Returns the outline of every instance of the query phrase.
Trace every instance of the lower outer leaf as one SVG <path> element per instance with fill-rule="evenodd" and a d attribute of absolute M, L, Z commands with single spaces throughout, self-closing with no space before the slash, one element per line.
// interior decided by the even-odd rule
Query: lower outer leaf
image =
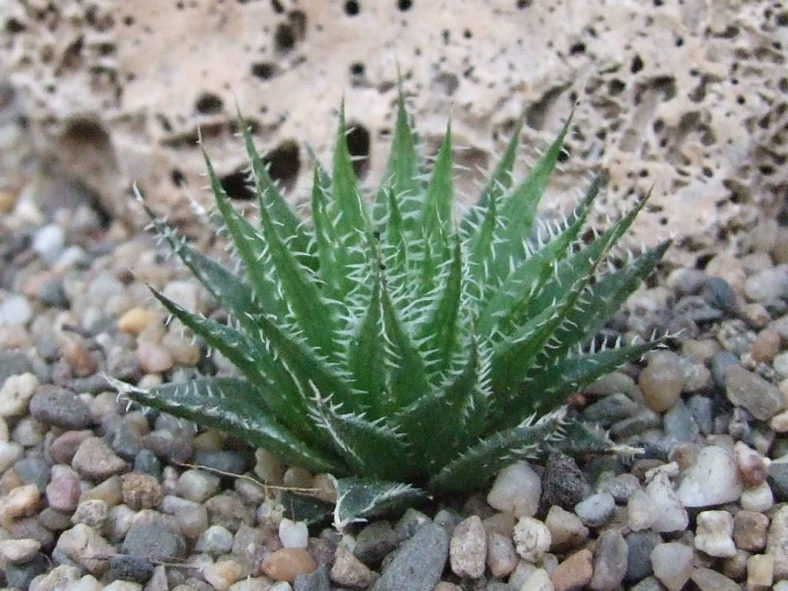
<path fill-rule="evenodd" d="M 368 517 L 391 511 L 401 510 L 414 504 L 428 499 L 428 495 L 423 491 L 407 484 L 356 478 L 346 478 L 336 479 L 332 477 L 337 495 L 337 500 L 334 512 L 334 526 L 341 531 L 350 524 L 366 521 Z"/>
<path fill-rule="evenodd" d="M 172 383 L 145 390 L 108 378 L 109 382 L 121 392 L 138 402 L 186 419 L 242 437 L 253 445 L 265 448 L 283 459 L 314 471 L 327 471 L 346 474 L 348 468 L 339 460 L 307 446 L 279 424 L 268 417 L 250 395 L 256 388 L 244 380 L 233 378 L 200 378 L 184 383 Z"/>
<path fill-rule="evenodd" d="M 562 422 L 566 411 L 562 408 L 557 411 L 546 415 L 533 422 L 533 417 L 528 418 L 515 427 L 495 433 L 473 446 L 456 459 L 446 465 L 430 480 L 428 488 L 437 492 L 448 493 L 462 492 L 482 487 L 499 471 L 508 464 L 521 459 L 533 459 L 542 447 L 562 438 Z"/>
<path fill-rule="evenodd" d="M 494 430 L 506 427 L 516 421 L 516 417 L 524 416 L 536 412 L 541 413 L 548 412 L 565 402 L 567 397 L 597 379 L 617 369 L 629 361 L 639 358 L 659 343 L 650 341 L 642 343 L 563 359 L 548 367 L 544 367 L 534 370 L 535 375 L 530 379 L 526 379 L 518 389 L 518 396 L 512 398 L 504 408 L 502 414 L 503 419 L 490 427 Z"/>

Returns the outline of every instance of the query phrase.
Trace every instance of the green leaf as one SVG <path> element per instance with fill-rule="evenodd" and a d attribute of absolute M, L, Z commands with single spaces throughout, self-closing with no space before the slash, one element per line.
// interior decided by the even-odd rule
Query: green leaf
<path fill-rule="evenodd" d="M 245 268 L 246 274 L 255 297 L 255 301 L 259 308 L 280 318 L 286 313 L 286 305 L 278 293 L 277 283 L 268 275 L 264 261 L 269 248 L 263 238 L 231 205 L 230 200 L 214 170 L 208 155 L 203 151 L 205 161 L 217 206 Z"/>
<path fill-rule="evenodd" d="M 350 290 L 348 263 L 349 257 L 344 243 L 336 233 L 327 212 L 327 202 L 326 195 L 330 188 L 330 181 L 320 167 L 316 165 L 312 193 L 312 215 L 317 246 L 320 276 L 324 283 L 327 297 L 337 300 L 342 300 Z"/>
<path fill-rule="evenodd" d="M 508 400 L 500 414 L 502 420 L 490 424 L 489 429 L 493 430 L 509 426 L 516 420 L 512 417 L 548 412 L 565 403 L 567 397 L 578 391 L 595 380 L 614 371 L 628 362 L 641 356 L 653 348 L 657 342 L 648 342 L 605 350 L 562 359 L 549 366 L 535 368 L 522 384 L 518 387 L 518 395 Z"/>
<path fill-rule="evenodd" d="M 441 387 L 427 393 L 395 415 L 392 420 L 408 436 L 408 440 L 415 448 L 413 452 L 428 474 L 447 463 L 453 457 L 478 438 L 483 429 L 486 417 L 485 398 L 480 381 L 481 377 L 481 362 L 475 338 L 471 338 L 465 366 Z"/>
<path fill-rule="evenodd" d="M 504 223 L 500 225 L 494 242 L 493 257 L 489 280 L 494 286 L 508 275 L 512 262 L 521 260 L 525 257 L 524 239 L 529 236 L 539 202 L 543 195 L 559 157 L 571 120 L 571 115 L 557 137 L 532 169 L 526 179 L 503 201 L 500 216 Z"/>
<path fill-rule="evenodd" d="M 497 331 L 504 335 L 509 335 L 517 324 L 534 312 L 529 305 L 534 294 L 540 291 L 552 274 L 558 261 L 563 257 L 569 247 L 577 238 L 600 188 L 600 181 L 598 176 L 591 185 L 572 222 L 545 245 L 514 269 L 490 298 L 487 304 L 483 306 L 479 321 L 479 329 L 482 334 Z"/>
<path fill-rule="evenodd" d="M 354 381 L 354 387 L 365 394 L 363 405 L 351 403 L 353 410 L 362 410 L 369 409 L 375 417 L 381 416 L 380 405 L 385 383 L 385 374 L 383 370 L 384 358 L 382 343 L 383 328 L 380 292 L 380 278 L 377 278 L 370 297 L 366 313 L 349 347 L 348 354 L 348 366 Z"/>
<path fill-rule="evenodd" d="M 384 288 L 381 294 L 384 329 L 384 336 L 387 346 L 388 381 L 387 386 L 390 395 L 383 403 L 382 407 L 384 412 L 388 414 L 411 403 L 429 390 L 429 384 L 423 360 L 396 312 L 384 283 Z"/>
<path fill-rule="evenodd" d="M 452 493 L 481 488 L 505 466 L 517 460 L 533 459 L 542 447 L 561 438 L 561 425 L 564 415 L 563 411 L 544 415 L 535 422 L 529 417 L 514 428 L 496 432 L 478 443 L 444 466 L 429 482 L 429 489 L 445 493 Z"/>
<path fill-rule="evenodd" d="M 458 237 L 455 244 L 453 259 L 441 293 L 427 320 L 421 327 L 419 340 L 424 340 L 425 344 L 424 350 L 429 351 L 432 364 L 431 372 L 441 372 L 448 366 L 459 335 L 460 326 L 459 319 L 462 291 L 462 260 L 461 245 Z"/>
<path fill-rule="evenodd" d="M 472 242 L 480 230 L 479 224 L 487 217 L 489 208 L 502 199 L 512 184 L 513 177 L 512 172 L 516 159 L 523 122 L 522 117 L 516 124 L 506 149 L 481 193 L 479 200 L 466 212 L 461 225 L 461 235 L 467 239 L 473 235 Z"/>
<path fill-rule="evenodd" d="M 426 240 L 432 240 L 441 233 L 445 234 L 449 232 L 451 228 L 452 205 L 453 201 L 452 174 L 451 126 L 449 124 L 439 150 L 428 186 L 421 219 L 422 233 Z"/>
<path fill-rule="evenodd" d="M 347 144 L 344 110 L 344 104 L 340 111 L 335 151 L 333 163 L 332 186 L 332 195 L 333 199 L 331 213 L 336 219 L 337 232 L 349 246 L 359 244 L 369 231 L 370 226 L 358 188 L 356 178 Z"/>
<path fill-rule="evenodd" d="M 245 332 L 238 331 L 212 320 L 189 312 L 156 290 L 152 290 L 153 294 L 165 307 L 174 316 L 197 335 L 203 338 L 208 345 L 218 350 L 239 369 L 263 396 L 260 401 L 286 425 L 298 434 L 308 438 L 314 437 L 314 428 L 306 419 L 307 406 L 291 373 L 265 349 L 265 339 L 253 339 Z"/>
<path fill-rule="evenodd" d="M 233 434 L 246 440 L 256 446 L 263 447 L 285 460 L 314 471 L 344 473 L 348 470 L 338 459 L 309 447 L 262 411 L 257 403 L 260 397 L 255 391 L 255 387 L 243 380 L 232 378 L 197 378 L 185 383 L 172 383 L 145 390 L 115 381 L 113 385 L 134 400 L 185 419 L 194 420 L 204 425 Z"/>
<path fill-rule="evenodd" d="M 351 524 L 366 521 L 371 517 L 391 512 L 398 512 L 428 499 L 425 492 L 405 484 L 361 478 L 342 478 L 333 480 L 337 495 L 337 501 L 334 511 L 334 527 L 341 531 Z"/>
<path fill-rule="evenodd" d="M 399 200 L 404 199 L 410 203 L 422 188 L 419 180 L 418 159 L 416 148 L 416 138 L 406 110 L 404 93 L 400 83 L 398 92 L 397 109 L 397 116 L 393 140 L 382 182 L 377 194 L 374 209 L 374 219 L 378 221 L 382 220 L 386 211 L 388 200 L 392 198 Z"/>
<path fill-rule="evenodd" d="M 299 257 L 300 262 L 314 268 L 313 258 L 310 254 L 310 240 L 303 223 L 291 209 L 271 178 L 265 165 L 256 148 L 249 128 L 238 111 L 238 118 L 248 156 L 251 162 L 260 209 L 267 211 L 283 235 L 288 237 L 288 246 L 293 252 L 302 253 Z"/>
<path fill-rule="evenodd" d="M 406 447 L 400 435 L 381 418 L 373 422 L 367 420 L 362 416 L 349 413 L 343 413 L 341 407 L 332 405 L 331 399 L 321 399 L 316 396 L 317 400 L 312 413 L 312 418 L 316 425 L 333 444 L 338 453 L 352 469 L 355 474 L 363 474 L 375 478 L 386 477 L 405 480 L 408 476 L 409 464 Z"/>

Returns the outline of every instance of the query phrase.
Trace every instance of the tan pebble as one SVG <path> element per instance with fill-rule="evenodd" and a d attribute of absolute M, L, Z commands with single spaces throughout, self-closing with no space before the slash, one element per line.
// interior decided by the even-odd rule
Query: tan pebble
<path fill-rule="evenodd" d="M 737 548 L 750 551 L 760 551 L 765 547 L 767 540 L 767 533 L 769 522 L 768 517 L 762 513 L 752 511 L 742 510 L 735 515 L 734 520 L 733 538 Z"/>
<path fill-rule="evenodd" d="M 336 490 L 332 478 L 327 474 L 321 473 L 315 475 L 312 482 L 312 487 L 318 490 L 314 494 L 315 497 L 325 502 L 331 503 L 335 503 L 337 498 Z"/>
<path fill-rule="evenodd" d="M 169 331 L 162 339 L 162 345 L 168 349 L 172 355 L 174 362 L 181 365 L 190 366 L 194 366 L 198 364 L 201 356 L 199 347 L 193 342 L 191 338 L 182 337 L 178 334 Z"/>
<path fill-rule="evenodd" d="M 508 537 L 512 536 L 515 523 L 515 519 L 514 515 L 510 513 L 500 512 L 483 520 L 483 524 L 488 535 L 495 533 Z"/>
<path fill-rule="evenodd" d="M 591 550 L 583 549 L 571 555 L 558 565 L 551 577 L 555 591 L 568 591 L 582 588 L 590 582 L 593 573 L 592 556 Z"/>
<path fill-rule="evenodd" d="M 756 302 L 750 303 L 741 306 L 741 313 L 745 321 L 753 327 L 756 328 L 763 328 L 771 320 L 771 316 L 766 308 L 761 303 Z"/>
<path fill-rule="evenodd" d="M 704 270 L 706 274 L 712 277 L 719 277 L 723 279 L 737 292 L 742 293 L 746 279 L 746 274 L 740 260 L 730 254 L 720 253 L 709 261 Z"/>
<path fill-rule="evenodd" d="M 734 459 L 745 486 L 750 487 L 759 485 L 765 481 L 768 475 L 768 461 L 760 454 L 756 451 L 752 449 L 743 442 L 739 441 L 734 445 Z"/>
<path fill-rule="evenodd" d="M 771 418 L 769 424 L 771 429 L 778 433 L 783 433 L 788 432 L 788 410 L 784 410 Z"/>
<path fill-rule="evenodd" d="M 330 572 L 330 579 L 342 587 L 362 588 L 366 588 L 372 583 L 374 575 L 370 569 L 357 558 L 353 554 L 344 544 L 340 544 L 336 552 L 335 560 Z"/>
<path fill-rule="evenodd" d="M 292 466 L 285 471 L 282 479 L 283 481 L 283 485 L 287 487 L 298 488 L 311 488 L 313 479 L 312 474 L 307 470 L 296 466 Z"/>
<path fill-rule="evenodd" d="M 159 316 L 156 312 L 142 308 L 136 307 L 125 312 L 117 321 L 116 326 L 119 331 L 136 336 L 140 333 L 150 324 L 159 321 Z"/>
<path fill-rule="evenodd" d="M 16 518 L 31 514 L 37 507 L 40 500 L 40 493 L 36 485 L 31 484 L 16 487 L 9 492 L 7 496 L 0 498 L 0 520 L 5 519 Z"/>
<path fill-rule="evenodd" d="M 720 347 L 716 340 L 710 339 L 696 340 L 690 339 L 682 343 L 682 355 L 689 358 L 696 363 L 704 363 L 709 360 L 719 351 Z"/>
<path fill-rule="evenodd" d="M 723 561 L 722 566 L 722 571 L 724 575 L 734 580 L 741 580 L 746 576 L 747 570 L 747 561 L 751 554 L 751 553 L 741 549 L 737 549 L 736 555 Z"/>
<path fill-rule="evenodd" d="M 142 370 L 147 373 L 161 373 L 172 368 L 174 364 L 174 360 L 172 355 L 169 350 L 162 346 L 146 341 L 142 341 L 138 345 L 136 356 Z"/>
<path fill-rule="evenodd" d="M 218 591 L 227 591 L 233 583 L 240 579 L 243 573 L 243 569 L 241 565 L 234 560 L 221 560 L 209 565 L 203 569 L 203 575 L 206 581 Z"/>
<path fill-rule="evenodd" d="M 660 351 L 650 358 L 648 364 L 641 372 L 638 380 L 638 384 L 642 392 L 645 403 L 650 409 L 656 412 L 663 412 L 673 407 L 679 398 L 684 385 L 684 376 L 679 364 L 677 355 L 669 351 Z"/>
<path fill-rule="evenodd" d="M 433 591 L 462 591 L 462 588 L 454 584 L 449 582 L 445 582 L 441 581 L 434 587 Z"/>
<path fill-rule="evenodd" d="M 63 358 L 69 365 L 76 376 L 80 377 L 84 377 L 92 375 L 96 372 L 98 365 L 96 360 L 90 352 L 79 342 L 75 340 L 69 340 L 62 346 L 61 351 Z"/>
<path fill-rule="evenodd" d="M 747 589 L 770 588 L 773 582 L 774 560 L 773 556 L 765 553 L 760 555 L 753 555 L 748 558 L 747 563 Z"/>
<path fill-rule="evenodd" d="M 5 214 L 10 213 L 13 209 L 16 203 L 16 197 L 11 191 L 5 190 L 0 190 L 0 213 Z"/>
<path fill-rule="evenodd" d="M 102 500 L 107 503 L 110 507 L 120 504 L 123 499 L 120 477 L 116 474 L 106 479 L 96 486 L 82 493 L 79 499 L 80 503 L 87 500 Z"/>
<path fill-rule="evenodd" d="M 774 243 L 770 251 L 775 264 L 778 265 L 788 263 L 788 227 L 781 227 L 778 228 Z"/>
<path fill-rule="evenodd" d="M 753 359 L 757 362 L 770 363 L 779 352 L 781 339 L 778 333 L 769 329 L 764 329 L 758 333 L 750 348 L 750 353 Z"/>
<path fill-rule="evenodd" d="M 12 350 L 13 349 L 26 349 L 32 346 L 32 340 L 29 333 L 24 325 L 12 325 L 8 326 L 0 326 L 0 349 Z"/>
<path fill-rule="evenodd" d="M 41 546 L 41 544 L 38 540 L 26 538 L 24 539 L 11 539 L 0 541 L 0 557 L 14 564 L 20 564 L 28 561 L 37 553 Z"/>
<path fill-rule="evenodd" d="M 282 548 L 268 555 L 264 560 L 261 567 L 264 574 L 278 581 L 287 581 L 292 583 L 297 575 L 302 574 L 308 574 L 312 572 L 317 568 L 317 564 L 313 557 L 305 550 L 300 548 Z"/>

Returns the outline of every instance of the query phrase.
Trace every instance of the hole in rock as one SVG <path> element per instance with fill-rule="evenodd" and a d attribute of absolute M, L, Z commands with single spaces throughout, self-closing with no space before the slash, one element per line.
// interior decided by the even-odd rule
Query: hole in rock
<path fill-rule="evenodd" d="M 219 97 L 211 93 L 204 93 L 200 95 L 195 103 L 195 108 L 198 113 L 203 114 L 215 114 L 221 111 L 223 107 L 223 102 Z"/>
<path fill-rule="evenodd" d="M 398 0 L 397 2 L 397 6 L 400 11 L 405 11 L 409 10 L 412 6 L 412 1 L 410 0 Z"/>
<path fill-rule="evenodd" d="M 240 170 L 224 176 L 220 178 L 220 182 L 227 194 L 231 199 L 244 200 L 248 201 L 256 198 L 257 194 L 252 185 L 248 180 L 248 174 Z"/>
<path fill-rule="evenodd" d="M 293 188 L 297 179 L 300 168 L 300 160 L 298 144 L 293 140 L 285 140 L 263 157 L 263 161 L 269 166 L 269 174 L 274 181 L 279 181 L 285 190 L 289 191 Z"/>
<path fill-rule="evenodd" d="M 349 16 L 353 16 L 357 15 L 360 11 L 360 7 L 359 3 L 355 0 L 349 0 L 345 2 L 344 8 L 344 12 Z"/>
<path fill-rule="evenodd" d="M 274 65 L 270 63 L 266 62 L 257 62 L 252 64 L 251 68 L 251 72 L 253 76 L 262 80 L 267 80 L 273 77 L 275 69 Z"/>
<path fill-rule="evenodd" d="M 277 27 L 274 36 L 274 44 L 277 51 L 282 52 L 286 52 L 290 50 L 294 47 L 296 40 L 295 32 L 290 24 L 280 23 Z"/>
<path fill-rule="evenodd" d="M 359 178 L 363 178 L 368 171 L 369 167 L 370 135 L 367 129 L 358 124 L 352 123 L 348 126 L 350 130 L 346 137 L 347 144 L 349 153 L 353 159 L 353 167 L 356 174 Z"/>
<path fill-rule="evenodd" d="M 180 187 L 185 184 L 185 178 L 183 174 L 180 170 L 176 168 L 171 171 L 171 181 L 175 187 Z"/>

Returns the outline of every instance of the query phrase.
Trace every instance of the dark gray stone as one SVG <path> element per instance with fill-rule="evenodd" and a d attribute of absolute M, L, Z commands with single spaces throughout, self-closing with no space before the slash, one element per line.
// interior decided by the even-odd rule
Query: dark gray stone
<path fill-rule="evenodd" d="M 711 372 L 714 383 L 719 387 L 723 387 L 725 383 L 725 374 L 727 369 L 732 366 L 740 364 L 737 356 L 728 351 L 722 351 L 714 354 L 711 361 Z"/>
<path fill-rule="evenodd" d="M 147 449 L 144 449 L 139 451 L 139 452 L 134 459 L 134 466 L 133 470 L 137 472 L 145 473 L 160 479 L 162 471 L 161 463 L 153 452 Z"/>
<path fill-rule="evenodd" d="M 66 389 L 51 385 L 44 385 L 39 387 L 30 402 L 29 410 L 31 415 L 37 420 L 45 424 L 58 426 L 70 430 L 79 430 L 91 426 L 93 422 L 88 405 L 74 393 Z"/>
<path fill-rule="evenodd" d="M 35 484 L 42 494 L 45 490 L 50 478 L 51 470 L 49 463 L 43 458 L 36 456 L 29 456 L 17 461 L 13 467 L 24 484 Z"/>
<path fill-rule="evenodd" d="M 582 473 L 573 459 L 563 454 L 554 453 L 549 456 L 542 480 L 542 496 L 539 504 L 546 509 L 555 504 L 571 512 L 576 504 L 583 500 L 586 484 Z"/>
<path fill-rule="evenodd" d="M 768 482 L 771 488 L 777 502 L 784 502 L 788 501 L 788 462 L 772 462 L 769 467 L 769 471 Z"/>
<path fill-rule="evenodd" d="M 142 447 L 142 438 L 137 429 L 126 420 L 116 415 L 110 415 L 110 419 L 104 422 L 105 436 L 111 448 L 122 458 L 129 461 L 133 460 L 140 451 Z"/>
<path fill-rule="evenodd" d="M 706 435 L 711 434 L 713 427 L 713 403 L 712 399 L 706 396 L 698 395 L 690 397 L 687 401 L 687 406 L 701 434 Z"/>
<path fill-rule="evenodd" d="M 675 405 L 665 413 L 663 420 L 664 428 L 666 435 L 681 443 L 689 442 L 693 440 L 698 436 L 700 431 L 690 411 L 682 399 L 679 399 Z"/>
<path fill-rule="evenodd" d="M 613 393 L 588 406 L 583 413 L 585 418 L 606 428 L 610 427 L 614 422 L 634 416 L 641 407 L 624 393 Z"/>
<path fill-rule="evenodd" d="M 185 558 L 185 543 L 183 537 L 157 524 L 138 523 L 131 526 L 125 537 L 122 547 L 123 552 L 132 556 L 155 562 L 165 562 Z"/>
<path fill-rule="evenodd" d="M 142 443 L 143 447 L 152 451 L 160 458 L 166 460 L 181 463 L 190 462 L 193 451 L 190 440 L 180 437 L 175 437 L 170 431 L 164 430 L 155 430 L 146 434 L 143 438 Z"/>
<path fill-rule="evenodd" d="M 651 553 L 656 545 L 662 541 L 658 533 L 650 531 L 644 531 L 640 532 L 632 532 L 626 537 L 626 541 L 628 549 L 627 556 L 627 565 L 626 572 L 624 580 L 631 583 L 642 580 L 653 573 L 651 558 Z"/>
<path fill-rule="evenodd" d="M 716 309 L 728 312 L 734 311 L 736 307 L 736 294 L 729 284 L 723 279 L 719 277 L 711 277 L 706 282 L 703 292 L 703 296 L 706 302 L 711 306 Z"/>
<path fill-rule="evenodd" d="M 39 301 L 46 305 L 63 309 L 70 308 L 70 302 L 64 290 L 62 279 L 58 278 L 53 279 L 43 282 L 40 286 L 36 294 Z"/>
<path fill-rule="evenodd" d="M 107 582 L 118 580 L 128 581 L 143 584 L 147 582 L 153 574 L 153 565 L 146 559 L 134 556 L 120 556 L 109 559 L 109 569 L 105 576 Z"/>
<path fill-rule="evenodd" d="M 388 521 L 376 521 L 363 528 L 359 533 L 356 539 L 356 544 L 354 550 L 354 555 L 362 562 L 368 566 L 376 565 L 390 552 L 396 548 L 398 541 L 397 535 Z"/>
<path fill-rule="evenodd" d="M 449 543 L 449 535 L 442 526 L 432 523 L 426 523 L 409 539 L 403 543 L 392 560 L 383 571 L 380 578 L 372 587 L 372 591 L 431 591 L 440 580 L 443 571 L 448 557 Z"/>
<path fill-rule="evenodd" d="M 9 563 L 5 565 L 5 581 L 7 586 L 20 589 L 28 589 L 30 582 L 37 576 L 45 573 L 52 569 L 50 559 L 43 554 L 38 553 L 29 561 L 23 564 L 17 565 Z"/>
<path fill-rule="evenodd" d="M 630 418 L 619 421 L 612 425 L 610 430 L 610 434 L 615 440 L 640 434 L 647 430 L 660 426 L 661 418 L 659 414 L 647 408 L 643 408 L 638 414 Z"/>
<path fill-rule="evenodd" d="M 294 591 L 330 591 L 331 587 L 328 566 L 321 564 L 315 571 L 309 574 L 304 574 L 296 576 L 294 583 Z"/>
<path fill-rule="evenodd" d="M 33 372 L 32 364 L 28 357 L 23 353 L 16 351 L 0 350 L 0 388 L 9 376 L 21 374 L 29 372 Z"/>
<path fill-rule="evenodd" d="M 242 475 L 247 469 L 249 463 L 248 457 L 239 452 L 233 451 L 200 451 L 195 454 L 194 463 L 209 468 L 225 473 Z"/>

